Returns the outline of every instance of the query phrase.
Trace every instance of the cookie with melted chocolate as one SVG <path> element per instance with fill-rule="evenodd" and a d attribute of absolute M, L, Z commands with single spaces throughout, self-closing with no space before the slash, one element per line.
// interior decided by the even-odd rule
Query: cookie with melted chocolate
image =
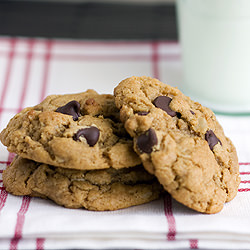
<path fill-rule="evenodd" d="M 7 146 L 9 151 L 15 153 L 24 158 L 51 165 L 66 168 L 87 170 L 113 168 L 117 169 L 136 166 L 142 162 L 133 149 L 133 145 L 132 140 L 124 128 L 119 118 L 119 110 L 115 107 L 114 96 L 105 94 L 100 95 L 92 89 L 85 92 L 76 94 L 54 95 L 49 96 L 41 103 L 33 107 L 26 108 L 12 118 L 5 129 L 1 132 L 0 137 L 3 144 Z"/>
<path fill-rule="evenodd" d="M 224 203 L 233 199 L 236 195 L 240 181 L 239 174 L 239 167 L 236 150 L 230 139 L 226 137 L 221 126 L 218 122 L 213 112 L 199 103 L 193 101 L 179 90 L 150 77 L 132 77 L 122 81 L 114 90 L 116 106 L 120 109 L 120 117 L 128 133 L 133 137 L 134 143 L 134 149 L 140 157 L 144 166 L 150 173 L 155 175 L 164 187 L 176 200 L 193 209 L 205 213 L 215 213 L 220 211 L 223 207 Z"/>

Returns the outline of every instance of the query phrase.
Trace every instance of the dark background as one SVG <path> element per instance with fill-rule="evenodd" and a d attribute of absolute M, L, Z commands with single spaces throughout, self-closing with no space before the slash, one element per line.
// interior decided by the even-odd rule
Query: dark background
<path fill-rule="evenodd" d="M 177 40 L 177 37 L 175 5 L 167 3 L 163 4 L 131 3 L 110 3 L 89 1 L 77 2 L 68 1 L 64 2 L 56 1 L 16 1 L 11 0 L 7 1 L 0 1 L 0 35 L 14 36 L 58 38 L 89 39 L 124 39 Z"/>

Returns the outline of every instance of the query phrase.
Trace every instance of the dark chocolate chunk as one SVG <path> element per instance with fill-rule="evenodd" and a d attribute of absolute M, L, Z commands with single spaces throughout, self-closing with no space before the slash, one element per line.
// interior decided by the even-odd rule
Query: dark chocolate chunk
<path fill-rule="evenodd" d="M 190 111 L 192 115 L 194 115 L 196 114 L 191 110 Z"/>
<path fill-rule="evenodd" d="M 72 116 L 74 121 L 78 120 L 78 117 L 80 117 L 80 106 L 79 102 L 75 101 L 70 101 L 70 102 L 63 106 L 56 109 L 56 113 L 57 112 L 64 114 L 70 115 Z"/>
<path fill-rule="evenodd" d="M 153 103 L 156 107 L 161 109 L 165 111 L 168 114 L 173 117 L 177 115 L 177 113 L 170 108 L 169 105 L 172 100 L 170 97 L 164 96 L 160 96 L 156 98 L 153 102 Z"/>
<path fill-rule="evenodd" d="M 180 119 L 182 115 L 180 114 L 182 113 L 176 112 L 177 119 L 178 117 Z"/>
<path fill-rule="evenodd" d="M 218 139 L 212 130 L 208 130 L 205 135 L 205 139 L 208 143 L 209 146 L 212 151 L 214 147 L 218 142 L 222 145 L 221 141 Z"/>
<path fill-rule="evenodd" d="M 86 128 L 85 128 L 78 130 L 76 134 L 74 134 L 73 139 L 76 141 L 80 140 L 80 137 L 83 136 L 84 136 L 89 146 L 94 146 L 97 142 L 99 138 L 100 134 L 100 133 L 99 129 L 93 126 L 90 127 Z"/>
<path fill-rule="evenodd" d="M 152 152 L 152 147 L 158 143 L 157 137 L 155 131 L 151 128 L 144 134 L 140 135 L 137 139 L 137 145 L 140 151 L 144 153 L 148 153 L 148 154 Z"/>
<path fill-rule="evenodd" d="M 145 116 L 150 113 L 146 111 L 141 111 L 136 113 L 140 116 Z"/>

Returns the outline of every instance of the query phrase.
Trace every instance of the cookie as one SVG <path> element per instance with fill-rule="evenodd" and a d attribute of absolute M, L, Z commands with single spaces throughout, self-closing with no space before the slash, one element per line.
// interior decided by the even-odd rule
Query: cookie
<path fill-rule="evenodd" d="M 120 116 L 128 133 L 134 138 L 134 149 L 140 157 L 144 166 L 150 173 L 155 175 L 167 191 L 178 201 L 191 208 L 204 213 L 215 213 L 220 211 L 223 207 L 224 203 L 233 199 L 236 195 L 240 181 L 239 174 L 239 166 L 235 148 L 230 139 L 225 136 L 222 128 L 211 110 L 192 100 L 177 89 L 163 83 L 156 79 L 148 77 L 132 77 L 122 81 L 114 90 L 116 104 L 120 111 Z"/>
<path fill-rule="evenodd" d="M 135 166 L 141 163 L 140 159 L 133 150 L 133 143 L 131 138 L 125 130 L 119 119 L 119 111 L 115 105 L 113 95 L 100 95 L 93 90 L 89 90 L 80 94 L 57 95 L 48 96 L 41 104 L 33 107 L 26 108 L 12 118 L 6 128 L 1 132 L 0 137 L 3 144 L 7 146 L 9 151 L 17 154 L 24 158 L 60 167 L 86 170 L 95 169 L 103 169 L 111 167 L 116 169 Z"/>
<path fill-rule="evenodd" d="M 55 167 L 45 164 L 39 163 L 17 156 L 12 163 L 3 173 L 3 183 L 7 191 L 15 195 L 25 195 L 50 199 L 62 206 L 69 208 L 85 208 L 89 210 L 95 210 L 99 211 L 120 209 L 149 202 L 158 198 L 162 189 L 155 177 L 147 173 L 142 166 L 138 166 L 131 168 L 117 169 L 111 168 L 103 170 L 78 170 Z"/>

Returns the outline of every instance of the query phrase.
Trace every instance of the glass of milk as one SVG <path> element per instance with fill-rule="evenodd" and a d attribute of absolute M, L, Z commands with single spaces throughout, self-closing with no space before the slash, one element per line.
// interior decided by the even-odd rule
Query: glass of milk
<path fill-rule="evenodd" d="M 235 113 L 250 112 L 250 0 L 177 0 L 177 13 L 178 19 L 179 37 L 181 44 L 183 64 L 183 91 L 192 98 L 211 108 L 215 111 Z"/>

